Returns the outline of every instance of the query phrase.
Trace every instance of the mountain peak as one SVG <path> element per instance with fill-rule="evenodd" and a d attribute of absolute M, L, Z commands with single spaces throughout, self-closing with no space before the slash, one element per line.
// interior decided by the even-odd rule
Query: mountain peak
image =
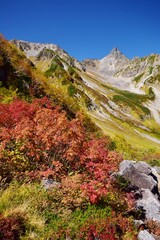
<path fill-rule="evenodd" d="M 111 51 L 110 53 L 121 52 L 117 47 L 114 47 Z"/>
<path fill-rule="evenodd" d="M 109 54 L 100 60 L 99 69 L 102 74 L 111 73 L 113 74 L 115 72 L 121 68 L 124 64 L 128 63 L 129 60 L 118 48 L 114 47 Z"/>
<path fill-rule="evenodd" d="M 116 47 L 114 47 L 111 51 L 108 56 L 110 57 L 114 57 L 116 59 L 122 58 L 125 59 L 123 58 L 127 59 L 123 53 Z"/>

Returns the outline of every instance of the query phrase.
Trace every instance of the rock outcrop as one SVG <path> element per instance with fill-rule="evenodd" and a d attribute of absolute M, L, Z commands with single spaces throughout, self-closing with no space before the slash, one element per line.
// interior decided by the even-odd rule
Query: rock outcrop
<path fill-rule="evenodd" d="M 146 230 L 141 230 L 138 235 L 138 240 L 155 240 L 155 238 Z"/>
<path fill-rule="evenodd" d="M 24 52 L 28 58 L 32 58 L 32 62 L 34 56 L 36 59 L 37 60 L 42 60 L 51 59 L 56 55 L 57 55 L 69 63 L 69 65 L 71 65 L 70 61 L 71 63 L 72 61 L 72 65 L 77 67 L 78 68 L 82 69 L 82 64 L 76 59 L 72 57 L 64 50 L 57 45 L 56 44 L 44 43 L 39 43 L 29 42 L 21 40 L 13 40 L 10 42 L 17 46 L 20 50 Z"/>
<path fill-rule="evenodd" d="M 149 189 L 153 194 L 157 194 L 158 196 L 158 182 L 157 177 L 154 173 L 150 165 L 144 162 L 139 161 L 141 162 L 130 161 L 124 160 L 120 165 L 120 172 L 125 178 L 131 182 L 131 184 L 144 189 Z"/>
<path fill-rule="evenodd" d="M 139 210 L 142 214 L 143 211 L 143 219 L 137 221 L 142 225 L 145 226 L 145 224 L 149 221 L 153 221 L 157 223 L 160 223 L 160 204 L 159 197 L 160 199 L 159 188 L 159 181 L 160 177 L 159 172 L 160 174 L 159 168 L 154 168 L 152 167 L 148 164 L 144 162 L 138 161 L 140 162 L 125 160 L 123 161 L 122 161 L 119 168 L 120 170 L 119 174 L 123 176 L 129 182 L 131 191 L 134 193 L 136 203 L 135 206 L 135 211 Z M 151 234 L 146 230 L 141 230 L 138 235 L 138 239 L 141 240 L 150 240 L 159 239 L 160 236 L 153 235 Z M 135 224 L 137 224 L 136 222 L 135 220 Z"/>

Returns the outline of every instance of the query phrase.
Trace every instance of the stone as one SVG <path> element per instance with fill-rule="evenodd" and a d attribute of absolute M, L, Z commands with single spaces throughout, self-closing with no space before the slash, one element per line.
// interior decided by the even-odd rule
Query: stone
<path fill-rule="evenodd" d="M 120 165 L 120 172 L 126 179 L 130 181 L 131 184 L 136 186 L 140 188 L 143 188 L 148 189 L 154 193 L 154 194 L 158 194 L 158 182 L 157 178 L 152 171 L 152 169 L 149 164 L 148 164 L 144 162 L 138 162 L 126 160 L 124 160 Z"/>
<path fill-rule="evenodd" d="M 138 209 L 143 209 L 145 212 L 145 217 L 147 220 L 151 220 L 151 219 L 155 221 L 160 222 L 160 203 L 154 194 L 148 189 L 141 189 L 142 197 L 142 198 L 137 200 L 136 204 Z"/>
<path fill-rule="evenodd" d="M 154 171 L 158 172 L 156 173 L 160 175 L 160 167 L 156 166 L 152 168 L 156 170 Z"/>
<path fill-rule="evenodd" d="M 120 172 L 123 176 L 123 173 L 124 171 L 135 163 L 136 163 L 136 161 L 130 160 L 124 160 L 120 163 L 119 168 Z"/>
<path fill-rule="evenodd" d="M 141 230 L 138 235 L 138 240 L 155 240 L 155 238 L 146 230 Z"/>
<path fill-rule="evenodd" d="M 160 168 L 159 167 L 155 167 L 153 168 L 152 169 L 152 173 L 157 177 L 158 185 L 158 190 L 160 193 Z"/>
<path fill-rule="evenodd" d="M 152 234 L 152 236 L 153 236 L 155 240 L 160 240 L 160 236 L 159 236 Z"/>
<path fill-rule="evenodd" d="M 43 187 L 47 190 L 53 189 L 54 188 L 60 186 L 60 183 L 53 180 L 54 179 L 45 178 L 44 179 L 43 178 L 41 182 Z"/>

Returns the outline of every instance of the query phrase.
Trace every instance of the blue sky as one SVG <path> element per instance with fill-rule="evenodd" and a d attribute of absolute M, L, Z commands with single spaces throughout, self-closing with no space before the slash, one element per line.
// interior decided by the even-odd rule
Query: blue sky
<path fill-rule="evenodd" d="M 129 58 L 136 56 L 142 57 L 154 53 L 160 54 L 160 0 L 72 0 L 2 0 L 0 6 L 0 31 L 8 40 L 13 39 L 19 39 L 28 41 L 48 43 L 54 43 L 58 45 L 68 52 L 72 56 L 76 57 L 78 60 L 82 60 L 86 58 L 101 58 L 108 54 L 113 47 L 117 47 Z"/>

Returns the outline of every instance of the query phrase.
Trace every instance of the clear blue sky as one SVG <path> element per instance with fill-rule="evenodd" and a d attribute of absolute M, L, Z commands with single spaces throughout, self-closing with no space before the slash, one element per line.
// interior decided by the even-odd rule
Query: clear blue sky
<path fill-rule="evenodd" d="M 76 57 L 78 60 L 82 60 L 86 58 L 101 58 L 108 54 L 113 47 L 118 47 L 127 57 L 131 58 L 135 56 L 145 56 L 154 53 L 160 54 L 160 0 L 44 0 L 2 0 L 0 6 L 0 31 L 8 40 L 13 39 L 18 39 L 36 42 L 51 43 L 57 44 L 65 50 L 72 56 Z"/>

